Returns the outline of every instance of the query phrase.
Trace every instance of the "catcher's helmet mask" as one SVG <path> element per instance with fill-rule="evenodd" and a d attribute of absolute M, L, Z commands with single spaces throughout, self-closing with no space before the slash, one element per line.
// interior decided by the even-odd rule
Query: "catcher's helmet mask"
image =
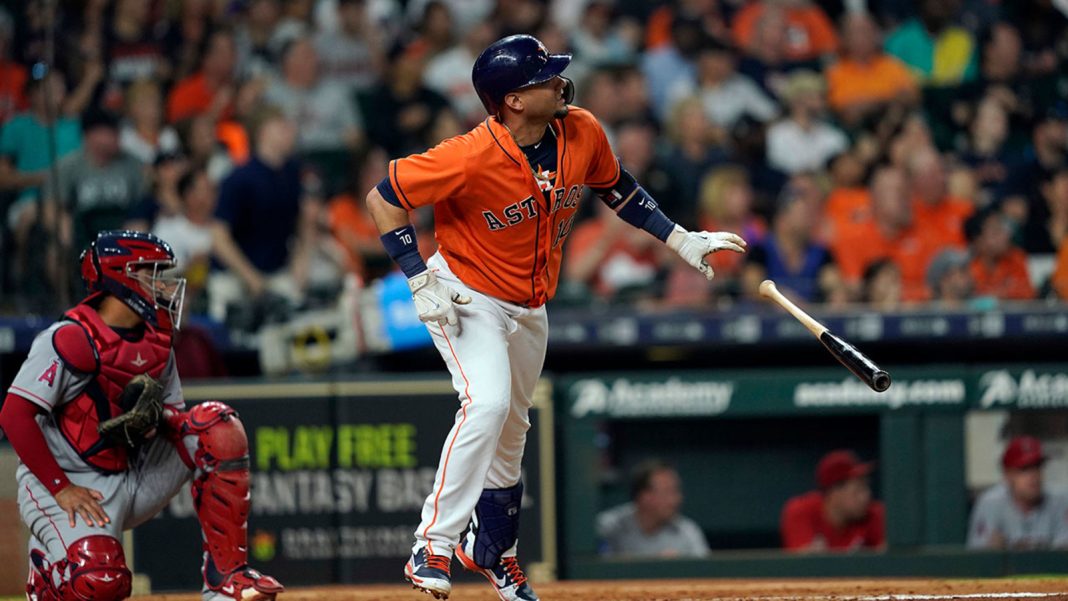
<path fill-rule="evenodd" d="M 165 330 L 176 330 L 180 327 L 186 282 L 185 278 L 170 276 L 166 272 L 176 266 L 174 253 L 169 244 L 152 234 L 126 230 L 101 231 L 80 257 L 83 279 L 90 293 L 107 293 L 121 300 L 153 327 Z"/>
<path fill-rule="evenodd" d="M 564 93 L 564 103 L 568 105 L 574 100 L 574 86 L 572 81 L 561 74 L 573 58 L 571 54 L 549 54 L 543 43 L 532 36 L 521 34 L 503 38 L 488 46 L 478 57 L 472 70 L 472 81 L 479 98 L 489 114 L 498 116 L 504 98 L 508 93 L 524 88 L 540 84 L 559 76 L 566 82 Z"/>

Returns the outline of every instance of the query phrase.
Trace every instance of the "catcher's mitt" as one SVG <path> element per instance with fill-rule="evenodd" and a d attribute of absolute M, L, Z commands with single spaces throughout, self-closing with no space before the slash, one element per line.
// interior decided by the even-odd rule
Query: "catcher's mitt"
<path fill-rule="evenodd" d="M 163 407 L 162 400 L 163 388 L 159 382 L 147 374 L 143 374 L 134 377 L 124 389 L 120 401 L 121 406 L 128 409 L 122 414 L 99 424 L 98 431 L 102 438 L 131 447 L 135 447 L 144 442 L 150 432 L 159 427 L 163 416 Z"/>

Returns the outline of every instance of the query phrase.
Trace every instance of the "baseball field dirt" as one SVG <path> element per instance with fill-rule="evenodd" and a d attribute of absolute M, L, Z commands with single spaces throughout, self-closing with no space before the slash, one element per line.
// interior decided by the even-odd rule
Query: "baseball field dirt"
<path fill-rule="evenodd" d="M 956 580 L 693 580 L 621 581 L 565 581 L 540 584 L 535 588 L 543 601 L 713 601 L 751 600 L 756 601 L 944 601 L 1051 600 L 1068 601 L 1068 578 Z M 404 586 L 369 585 L 293 589 L 281 597 L 278 601 L 431 601 L 431 597 Z M 494 601 L 498 597 L 487 585 L 459 584 L 454 589 L 450 601 Z M 199 601 L 200 596 L 192 594 L 167 594 L 139 598 L 163 601 Z"/>

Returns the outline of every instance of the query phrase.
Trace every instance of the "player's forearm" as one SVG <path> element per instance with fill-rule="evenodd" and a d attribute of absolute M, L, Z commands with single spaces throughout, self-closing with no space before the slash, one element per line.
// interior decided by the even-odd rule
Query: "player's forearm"
<path fill-rule="evenodd" d="M 366 196 L 366 206 L 380 233 L 385 234 L 411 224 L 407 210 L 389 203 L 375 187 Z"/>
<path fill-rule="evenodd" d="M 410 221 L 407 211 L 388 202 L 376 188 L 371 190 L 366 199 L 368 210 L 381 234 L 380 239 L 386 251 L 409 279 L 427 271 L 427 267 L 419 251 L 415 230 Z"/>
<path fill-rule="evenodd" d="M 10 442 L 13 449 L 21 461 L 53 495 L 71 483 L 56 461 L 48 447 L 42 431 L 35 418 L 41 410 L 37 405 L 17 395 L 8 393 L 0 413 L 0 427 Z"/>

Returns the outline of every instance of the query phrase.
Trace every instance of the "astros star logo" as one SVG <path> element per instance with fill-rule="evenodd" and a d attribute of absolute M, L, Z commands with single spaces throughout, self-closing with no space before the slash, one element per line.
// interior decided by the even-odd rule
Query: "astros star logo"
<path fill-rule="evenodd" d="M 552 190 L 556 174 L 555 172 L 547 169 L 540 169 L 535 172 L 537 182 L 540 190 L 544 192 L 547 192 Z"/>

